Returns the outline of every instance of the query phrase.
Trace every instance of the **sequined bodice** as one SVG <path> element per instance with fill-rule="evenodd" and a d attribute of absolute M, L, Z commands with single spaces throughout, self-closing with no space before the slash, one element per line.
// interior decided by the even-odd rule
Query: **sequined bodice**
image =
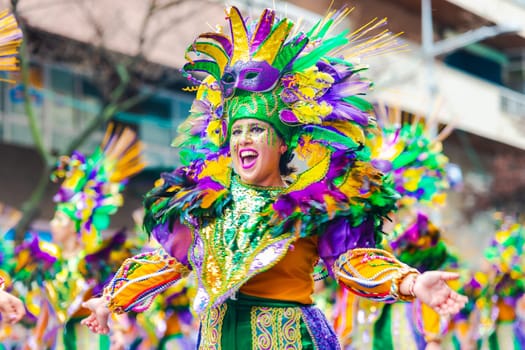
<path fill-rule="evenodd" d="M 224 215 L 203 225 L 197 232 L 192 251 L 192 264 L 195 269 L 201 272 L 202 277 L 196 303 L 204 307 L 221 302 L 236 291 L 240 286 L 257 273 L 267 270 L 282 258 L 293 240 L 292 234 L 284 234 L 277 237 L 272 237 L 267 229 L 267 225 L 261 218 L 262 213 L 267 206 L 273 202 L 282 189 L 278 188 L 259 188 L 241 184 L 236 177 L 233 177 L 231 186 L 232 204 L 224 209 Z M 195 309 L 201 308 L 197 304 Z"/>
<path fill-rule="evenodd" d="M 253 248 L 258 244 L 259 238 L 265 234 L 264 229 L 260 223 L 260 216 L 262 209 L 274 200 L 281 190 L 279 188 L 267 190 L 243 185 L 234 177 L 231 190 L 233 202 L 233 205 L 225 210 L 225 214 L 223 218 L 218 218 L 216 222 L 216 238 L 222 241 L 223 246 L 229 250 L 233 255 L 240 255 L 247 249 Z"/>

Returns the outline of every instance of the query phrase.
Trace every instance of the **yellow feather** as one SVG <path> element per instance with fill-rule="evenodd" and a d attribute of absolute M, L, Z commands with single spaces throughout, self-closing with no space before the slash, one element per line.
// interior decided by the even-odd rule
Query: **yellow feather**
<path fill-rule="evenodd" d="M 325 203 L 327 213 L 329 217 L 329 218 L 333 218 L 334 214 L 339 208 L 338 202 L 334 200 L 334 199 L 332 196 L 326 195 L 324 196 L 323 196 Z"/>
<path fill-rule="evenodd" d="M 330 126 L 334 127 L 340 132 L 352 139 L 356 142 L 361 143 L 365 143 L 366 138 L 363 129 L 353 123 L 342 121 L 335 121 L 331 122 L 326 122 L 322 125 Z"/>
<path fill-rule="evenodd" d="M 223 190 L 219 191 L 206 191 L 203 197 L 202 196 L 201 207 L 207 209 L 208 208 L 221 196 L 226 192 L 226 190 Z"/>
<path fill-rule="evenodd" d="M 276 56 L 293 26 L 292 22 L 287 19 L 280 21 L 277 27 L 272 32 L 270 36 L 268 36 L 260 46 L 257 51 L 253 57 L 253 61 L 265 61 L 272 65 L 276 57 Z"/>
<path fill-rule="evenodd" d="M 226 53 L 220 47 L 212 43 L 198 42 L 191 45 L 194 50 L 205 54 L 212 58 L 219 66 L 221 75 L 224 73 L 224 69 L 228 63 L 229 58 Z"/>
<path fill-rule="evenodd" d="M 230 169 L 231 161 L 231 157 L 222 156 L 217 159 L 212 161 L 205 161 L 205 165 L 202 172 L 199 174 L 198 178 L 201 179 L 206 177 L 210 177 L 215 180 L 223 184 L 228 184 L 230 173 L 231 170 L 225 171 L 225 169 Z"/>
<path fill-rule="evenodd" d="M 299 176 L 296 182 L 295 182 L 286 189 L 287 194 L 291 192 L 301 190 L 313 183 L 320 181 L 325 177 L 329 167 L 330 163 L 330 154 L 331 153 L 327 152 L 326 156 L 323 158 L 315 165 L 301 174 Z"/>
<path fill-rule="evenodd" d="M 307 136 L 303 138 L 304 143 L 296 149 L 296 153 L 299 159 L 306 161 L 308 166 L 311 167 L 316 164 L 320 162 L 321 160 L 327 156 L 328 151 L 326 147 L 320 144 L 315 142 L 311 142 L 311 136 Z"/>
<path fill-rule="evenodd" d="M 408 191 L 415 191 L 418 189 L 418 185 L 424 172 L 424 169 L 415 169 L 411 168 L 404 171 L 403 176 L 404 178 L 408 179 L 404 186 Z"/>
<path fill-rule="evenodd" d="M 233 51 L 232 56 L 230 61 L 230 65 L 234 65 L 238 61 L 248 61 L 250 58 L 249 50 L 248 35 L 241 15 L 235 7 L 231 7 L 227 9 L 226 13 L 230 20 L 233 42 Z"/>

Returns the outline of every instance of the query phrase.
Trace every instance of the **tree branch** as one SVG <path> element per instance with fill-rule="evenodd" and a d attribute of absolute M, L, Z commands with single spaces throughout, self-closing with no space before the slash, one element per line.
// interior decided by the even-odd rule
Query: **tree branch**
<path fill-rule="evenodd" d="M 22 43 L 20 47 L 19 57 L 20 63 L 20 71 L 22 79 L 22 92 L 24 104 L 24 109 L 27 116 L 30 129 L 34 144 L 38 152 L 45 164 L 49 163 L 51 156 L 45 148 L 39 128 L 38 122 L 36 119 L 32 103 L 29 89 L 30 87 L 30 66 L 29 53 L 28 53 L 26 41 L 22 39 Z M 17 9 L 18 1 L 12 1 L 13 6 L 12 10 L 14 15 L 18 18 L 18 14 Z M 19 20 L 19 25 L 23 33 L 25 33 L 25 25 Z"/>

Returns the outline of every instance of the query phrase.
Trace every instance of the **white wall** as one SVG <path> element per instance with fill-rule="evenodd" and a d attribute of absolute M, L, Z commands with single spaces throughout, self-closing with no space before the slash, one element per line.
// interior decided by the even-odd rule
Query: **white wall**
<path fill-rule="evenodd" d="M 517 2 L 512 0 L 448 0 L 449 2 L 461 7 L 479 16 L 487 19 L 497 24 L 502 25 L 516 26 L 520 28 L 519 36 L 525 37 L 525 6 L 517 4 Z"/>
<path fill-rule="evenodd" d="M 525 150 L 525 95 L 504 88 L 449 67 L 437 61 L 434 75 L 436 82 L 438 103 L 431 99 L 426 80 L 427 75 L 423 64 L 415 49 L 410 52 L 401 53 L 375 60 L 370 64 L 387 68 L 370 70 L 372 77 L 377 77 L 376 91 L 371 95 L 375 98 L 380 99 L 420 115 L 428 115 L 436 102 L 439 110 L 438 117 L 440 121 L 454 124 L 458 128 L 490 139 L 508 144 Z M 504 97 L 511 100 L 514 104 L 513 113 L 507 113 L 502 107 L 502 101 Z"/>

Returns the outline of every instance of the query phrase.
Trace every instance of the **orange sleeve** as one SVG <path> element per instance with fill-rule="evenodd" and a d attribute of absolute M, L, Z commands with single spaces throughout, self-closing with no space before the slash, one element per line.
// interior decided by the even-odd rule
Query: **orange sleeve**
<path fill-rule="evenodd" d="M 419 273 L 418 271 L 401 262 L 388 252 L 380 249 L 370 248 L 360 248 L 350 250 L 340 256 L 334 264 L 333 269 L 334 275 L 338 282 L 357 295 L 378 301 L 387 302 L 394 302 L 398 300 L 412 301 L 413 297 L 406 296 L 399 293 L 399 286 L 405 276 L 412 273 Z"/>
<path fill-rule="evenodd" d="M 108 307 L 112 312 L 121 313 L 131 311 L 140 312 L 144 311 L 148 308 L 155 297 L 176 282 L 189 273 L 188 268 L 176 260 L 165 253 L 161 248 L 152 252 L 140 254 L 131 258 L 126 259 L 111 281 L 104 289 L 104 296 L 108 303 Z"/>

